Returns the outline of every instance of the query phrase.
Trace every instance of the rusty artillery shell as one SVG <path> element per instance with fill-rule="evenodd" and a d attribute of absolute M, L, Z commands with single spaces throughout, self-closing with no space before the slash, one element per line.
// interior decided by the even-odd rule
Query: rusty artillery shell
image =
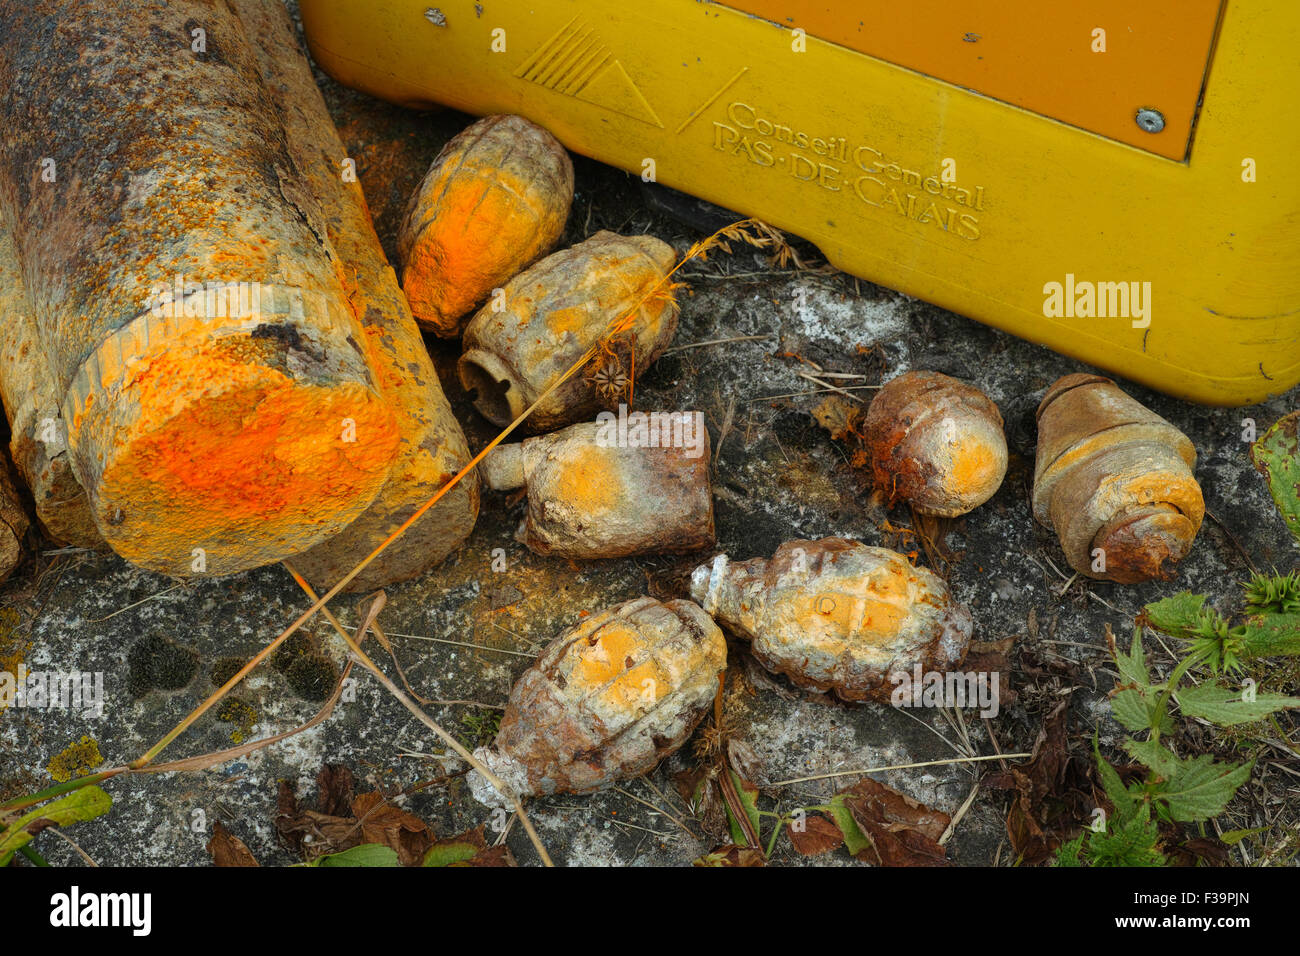
<path fill-rule="evenodd" d="M 918 663 L 924 671 L 947 671 L 965 658 L 973 625 L 969 610 L 953 599 L 944 581 L 929 571 L 912 566 L 901 554 L 840 537 L 782 543 L 772 558 L 733 562 L 723 554 L 692 572 L 690 596 L 729 630 L 750 641 L 755 657 L 770 671 L 788 676 L 800 688 L 834 692 L 841 699 L 889 701 L 895 675 L 910 674 Z"/>
<path fill-rule="evenodd" d="M 178 575 L 231 573 L 292 555 L 343 529 L 364 510 L 387 478 L 398 444 L 396 418 L 379 394 L 316 202 L 301 183 L 242 26 L 229 7 L 188 0 L 164 3 L 0 0 L 0 157 L 0 194 L 61 406 L 72 466 L 103 537 L 120 555 L 147 568 Z"/>
<path fill-rule="evenodd" d="M 364 335 L 360 342 L 377 377 L 377 388 L 396 414 L 401 446 L 386 483 L 363 513 L 338 534 L 294 558 L 294 564 L 320 591 L 329 588 L 388 536 L 470 459 L 466 440 L 451 411 L 419 331 L 376 236 L 359 182 L 345 180 L 340 174 L 346 152 L 297 41 L 295 30 L 283 5 L 255 0 L 233 0 L 233 5 L 252 41 L 263 77 L 281 115 L 291 155 L 322 210 L 328 239 L 340 262 L 338 267 L 349 305 Z M 457 548 L 472 531 L 478 508 L 478 484 L 473 475 L 462 481 L 349 583 L 347 591 L 371 591 L 418 575 Z"/>
<path fill-rule="evenodd" d="M 495 448 L 479 467 L 485 483 L 496 490 L 527 488 L 527 516 L 520 529 L 519 538 L 534 552 L 576 559 L 612 558 L 642 553 L 691 551 L 714 546 L 715 538 L 712 495 L 709 477 L 709 440 L 701 412 L 634 412 L 621 418 L 605 411 L 596 422 L 580 423 L 557 432 Z"/>
<path fill-rule="evenodd" d="M 573 197 L 573 168 L 565 148 L 547 131 L 520 116 L 495 115 L 479 120 L 448 142 L 432 165 L 409 204 L 398 237 L 398 251 L 402 266 L 402 285 L 420 325 L 442 337 L 456 337 L 463 331 L 469 314 L 492 293 L 555 246 L 563 232 Z"/>
<path fill-rule="evenodd" d="M 630 365 L 610 370 L 609 377 L 642 373 L 667 346 L 676 331 L 678 308 L 663 281 L 676 260 L 672 247 L 650 236 L 623 237 L 603 230 L 583 242 L 544 259 L 505 285 L 502 305 L 490 303 L 478 312 L 466 328 L 459 372 L 463 387 L 474 393 L 476 408 L 493 423 L 503 427 L 519 416 L 594 344 L 609 335 L 611 323 L 636 310 L 627 333 L 633 343 Z M 547 431 L 591 415 L 603 403 L 595 385 L 578 373 L 566 381 L 534 411 L 525 425 L 532 431 Z"/>
<path fill-rule="evenodd" d="M 1055 530 L 1071 567 L 1084 576 L 1127 583 L 1172 576 L 1166 565 L 1177 562 L 1189 551 L 1204 517 L 1204 500 L 1193 474 L 1197 454 L 1191 441 L 1174 426 L 1120 390 L 1111 379 L 1080 372 L 1063 377 L 1050 386 L 1037 411 L 1038 442 L 1032 500 L 1035 519 Z"/>
<path fill-rule="evenodd" d="M 59 407 L 59 394 L 40 342 L 32 308 L 25 291 L 15 245 L 0 215 L 0 392 L 11 429 L 9 450 L 19 476 L 31 492 L 39 525 L 52 540 L 61 545 L 94 549 L 108 548 L 96 528 L 87 497 L 72 472 L 67 453 L 66 431 Z"/>
<path fill-rule="evenodd" d="M 876 487 L 884 493 L 890 505 L 901 499 L 921 513 L 952 517 L 967 513 L 993 496 L 1003 481 L 1009 460 L 1001 416 L 995 404 L 977 388 L 940 373 L 913 370 L 894 378 L 877 393 L 869 408 L 866 423 L 866 438 Z"/>
<path fill-rule="evenodd" d="M 558 635 L 513 686 L 494 746 L 474 753 L 519 796 L 589 792 L 644 773 L 682 745 L 711 706 L 726 659 L 726 641 L 716 624 L 694 603 L 684 600 L 663 602 L 644 596 L 601 611 Z M 502 796 L 477 772 L 470 773 L 470 789 L 481 802 L 503 806 Z"/>

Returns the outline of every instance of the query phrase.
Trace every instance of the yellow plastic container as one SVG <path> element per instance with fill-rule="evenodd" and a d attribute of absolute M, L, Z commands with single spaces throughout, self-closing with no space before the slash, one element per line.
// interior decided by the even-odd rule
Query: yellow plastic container
<path fill-rule="evenodd" d="M 1177 396 L 1217 405 L 1247 404 L 1300 383 L 1300 5 L 1293 0 L 1095 0 L 1062 13 L 1030 0 L 919 0 L 909 5 L 870 0 L 845 5 L 813 0 L 654 1 L 598 0 L 441 0 L 300 0 L 311 52 L 324 69 L 347 85 L 413 108 L 442 103 L 475 114 L 518 113 L 544 125 L 570 149 L 772 223 L 816 243 L 834 265 Z"/>

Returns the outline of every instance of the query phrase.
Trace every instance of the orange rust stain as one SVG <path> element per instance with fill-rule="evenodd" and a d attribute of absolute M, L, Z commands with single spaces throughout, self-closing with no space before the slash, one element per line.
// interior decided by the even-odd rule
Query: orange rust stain
<path fill-rule="evenodd" d="M 463 325 L 458 320 L 541 255 L 558 238 L 568 214 L 570 195 L 548 191 L 549 182 L 537 172 L 547 163 L 540 155 L 517 166 L 507 161 L 513 147 L 542 151 L 536 142 L 498 137 L 487 140 L 473 136 L 441 155 L 435 180 L 421 189 L 422 206 L 411 220 L 414 242 L 407 255 L 402 283 L 417 317 L 449 335 Z"/>

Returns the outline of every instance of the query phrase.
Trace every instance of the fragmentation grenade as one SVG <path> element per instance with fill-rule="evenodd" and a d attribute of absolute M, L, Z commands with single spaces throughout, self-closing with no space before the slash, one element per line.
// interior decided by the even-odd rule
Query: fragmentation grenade
<path fill-rule="evenodd" d="M 513 687 L 494 746 L 477 750 L 475 755 L 518 796 L 591 792 L 646 772 L 683 744 L 713 703 L 726 662 L 726 642 L 718 626 L 696 604 L 686 600 L 661 601 L 643 596 L 596 613 L 555 638 Z M 469 782 L 474 796 L 487 805 L 509 805 L 481 774 L 472 771 Z"/>
<path fill-rule="evenodd" d="M 750 641 L 754 655 L 768 670 L 785 675 L 804 690 L 831 691 L 846 701 L 888 700 L 897 675 L 911 675 L 917 663 L 926 671 L 946 671 L 964 660 L 973 626 L 969 610 L 953 599 L 944 581 L 929 571 L 915 567 L 899 553 L 843 538 L 827 538 L 815 541 L 799 540 L 782 543 L 772 558 L 733 562 L 723 554 L 692 572 L 691 596 L 728 629 Z"/>

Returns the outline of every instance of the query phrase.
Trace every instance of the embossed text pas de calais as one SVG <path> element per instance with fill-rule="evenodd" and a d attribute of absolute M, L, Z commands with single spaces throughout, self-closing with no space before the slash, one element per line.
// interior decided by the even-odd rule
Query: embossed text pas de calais
<path fill-rule="evenodd" d="M 889 211 L 910 221 L 972 242 L 980 237 L 980 215 L 984 209 L 984 185 L 958 186 L 954 160 L 946 159 L 932 172 L 907 167 L 878 147 L 838 135 L 817 135 L 780 120 L 740 100 L 727 104 L 725 121 L 715 120 L 712 125 L 713 148 L 728 155 L 738 157 L 757 166 L 774 169 L 798 181 L 810 183 L 830 193 L 844 193 L 868 207 Z"/>

